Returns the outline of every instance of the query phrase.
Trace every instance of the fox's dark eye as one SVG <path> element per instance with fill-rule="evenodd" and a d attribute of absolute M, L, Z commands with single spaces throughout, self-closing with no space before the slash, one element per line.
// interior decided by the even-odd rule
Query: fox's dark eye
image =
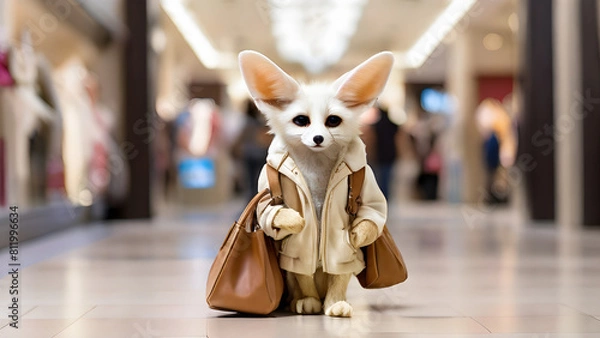
<path fill-rule="evenodd" d="M 331 128 L 339 126 L 341 124 L 342 120 L 339 116 L 333 115 L 332 115 L 328 117 L 326 121 L 326 126 Z"/>
<path fill-rule="evenodd" d="M 304 127 L 309 125 L 310 124 L 310 120 L 308 116 L 304 115 L 298 115 L 293 119 L 293 123 L 297 125 L 297 126 Z"/>

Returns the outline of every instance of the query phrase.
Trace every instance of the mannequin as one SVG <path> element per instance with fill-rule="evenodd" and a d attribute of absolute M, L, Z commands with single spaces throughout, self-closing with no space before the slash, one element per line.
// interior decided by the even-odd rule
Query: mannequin
<path fill-rule="evenodd" d="M 63 124 L 64 136 L 63 151 L 65 162 L 65 185 L 68 197 L 74 203 L 86 206 L 98 203 L 102 204 L 105 199 L 108 204 L 120 202 L 126 195 L 129 182 L 129 173 L 123 152 L 117 144 L 111 134 L 116 122 L 113 112 L 108 109 L 101 103 L 99 82 L 95 75 L 91 74 L 80 59 L 73 58 L 63 63 L 62 67 L 56 73 L 63 111 Z M 103 207 L 99 206 L 94 212 L 102 212 Z"/>
<path fill-rule="evenodd" d="M 87 75 L 87 70 L 81 61 L 75 58 L 65 62 L 61 68 L 56 73 L 59 94 L 63 110 L 63 153 L 65 165 L 65 186 L 68 197 L 72 203 L 88 206 L 93 203 L 93 196 L 89 186 L 89 165 L 93 152 L 94 128 L 92 106 L 84 85 L 84 80 Z"/>
<path fill-rule="evenodd" d="M 24 32 L 20 47 L 15 46 L 10 50 L 9 59 L 9 71 L 15 82 L 14 86 L 7 89 L 3 94 L 4 107 L 5 111 L 3 125 L 6 139 L 5 144 L 7 168 L 6 172 L 7 192 L 7 199 L 9 203 L 17 203 L 21 206 L 32 205 L 31 182 L 32 175 L 30 164 L 29 138 L 42 124 L 51 125 L 53 120 L 56 116 L 55 112 L 40 96 L 36 88 L 38 77 L 38 58 L 32 47 L 30 33 Z"/>

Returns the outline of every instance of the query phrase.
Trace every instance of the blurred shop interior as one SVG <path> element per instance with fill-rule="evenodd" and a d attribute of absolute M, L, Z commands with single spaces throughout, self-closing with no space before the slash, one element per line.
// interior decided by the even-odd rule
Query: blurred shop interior
<path fill-rule="evenodd" d="M 415 203 L 444 203 L 475 206 L 481 210 L 509 210 L 520 217 L 554 227 L 584 227 L 600 225 L 600 97 L 599 0 L 364 0 L 336 1 L 254 0 L 159 0 L 137 1 L 108 0 L 0 0 L 0 215 L 16 204 L 28 226 L 23 236 L 34 237 L 84 222 L 104 219 L 147 218 L 174 210 L 196 210 L 247 198 L 256 187 L 253 182 L 263 162 L 270 139 L 261 114 L 253 107 L 237 66 L 237 53 L 250 48 L 268 56 L 295 78 L 305 81 L 334 79 L 377 52 L 390 49 L 396 57 L 395 69 L 376 107 L 363 115 L 363 138 L 379 180 L 394 209 Z"/>

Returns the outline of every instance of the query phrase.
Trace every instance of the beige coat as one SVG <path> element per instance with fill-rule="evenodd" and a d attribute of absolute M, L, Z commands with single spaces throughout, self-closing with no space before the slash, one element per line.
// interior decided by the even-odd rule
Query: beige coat
<path fill-rule="evenodd" d="M 298 211 L 305 218 L 305 226 L 299 234 L 291 234 L 283 230 L 276 230 L 271 226 L 275 215 L 282 205 L 269 206 L 269 200 L 263 201 L 258 208 L 258 220 L 265 233 L 277 240 L 281 240 L 280 259 L 280 267 L 285 270 L 304 275 L 312 275 L 321 262 L 324 272 L 332 274 L 358 273 L 365 267 L 362 251 L 354 247 L 350 241 L 349 215 L 346 211 L 348 196 L 348 175 L 366 166 L 366 173 L 361 194 L 362 204 L 352 226 L 367 218 L 378 226 L 380 235 L 386 221 L 387 203 L 377 184 L 372 170 L 366 163 L 365 146 L 359 138 L 352 141 L 346 153 L 330 178 L 326 199 L 323 204 L 321 230 L 319 224 L 309 189 L 295 163 L 285 150 L 285 146 L 276 138 L 270 148 L 266 162 L 279 170 L 285 205 Z M 259 180 L 259 190 L 269 187 L 266 172 L 263 167 Z"/>

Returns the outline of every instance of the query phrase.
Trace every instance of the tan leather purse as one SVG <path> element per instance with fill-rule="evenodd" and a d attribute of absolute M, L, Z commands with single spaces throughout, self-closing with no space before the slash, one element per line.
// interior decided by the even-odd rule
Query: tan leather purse
<path fill-rule="evenodd" d="M 270 313 L 278 307 L 284 290 L 282 274 L 278 264 L 277 255 L 273 240 L 260 229 L 255 215 L 257 206 L 260 200 L 269 195 L 269 190 L 265 189 L 256 195 L 248 204 L 238 220 L 233 224 L 212 265 L 209 273 L 206 290 L 206 300 L 210 308 L 265 315 Z"/>
<path fill-rule="evenodd" d="M 408 279 L 406 265 L 400 252 L 395 243 L 393 238 L 386 225 L 384 225 L 383 231 L 379 238 L 373 243 L 362 248 L 364 258 L 366 266 L 357 276 L 357 278 L 362 287 L 366 289 L 373 289 L 389 287 L 400 283 Z M 360 196 L 365 175 L 365 167 L 350 175 L 349 180 L 349 188 L 347 210 L 353 220 L 356 216 L 361 204 Z"/>

